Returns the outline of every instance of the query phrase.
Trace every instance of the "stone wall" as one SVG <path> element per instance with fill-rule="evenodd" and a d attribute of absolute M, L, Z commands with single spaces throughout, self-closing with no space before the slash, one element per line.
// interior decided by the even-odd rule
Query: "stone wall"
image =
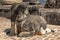
<path fill-rule="evenodd" d="M 8 4 L 19 3 L 23 1 L 21 0 L 2 0 L 2 4 Z"/>
<path fill-rule="evenodd" d="M 44 7 L 47 8 L 60 8 L 60 0 L 46 0 L 45 5 Z"/>
<path fill-rule="evenodd" d="M 1 13 L 0 11 L 0 17 L 9 18 L 11 18 L 11 12 L 6 12 L 2 11 Z"/>
<path fill-rule="evenodd" d="M 37 2 L 39 0 L 23 0 L 23 2 Z"/>
<path fill-rule="evenodd" d="M 41 16 L 42 16 L 46 19 L 47 23 L 52 24 L 60 25 L 60 11 L 59 13 L 60 10 L 58 9 L 40 9 L 41 11 Z"/>

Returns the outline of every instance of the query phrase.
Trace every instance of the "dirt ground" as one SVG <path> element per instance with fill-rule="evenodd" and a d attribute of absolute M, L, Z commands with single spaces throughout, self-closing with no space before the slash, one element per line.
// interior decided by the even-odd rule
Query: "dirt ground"
<path fill-rule="evenodd" d="M 15 36 L 10 36 L 6 35 L 6 32 L 4 32 L 5 30 L 10 28 L 11 27 L 11 23 L 10 19 L 5 18 L 1 17 L 0 18 L 0 40 L 60 40 L 60 26 L 56 25 L 48 25 L 50 24 L 47 25 L 49 28 L 54 30 L 56 32 L 52 33 L 51 33 L 43 35 L 37 35 L 32 37 L 22 38 Z"/>

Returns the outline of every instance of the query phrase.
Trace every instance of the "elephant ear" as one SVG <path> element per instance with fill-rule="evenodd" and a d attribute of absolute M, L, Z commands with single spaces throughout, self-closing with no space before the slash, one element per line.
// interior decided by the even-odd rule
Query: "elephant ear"
<path fill-rule="evenodd" d="M 20 10 L 22 12 L 26 10 L 27 6 L 28 6 L 27 3 L 19 3 L 21 4 L 16 4 L 15 9 L 13 8 L 14 9 L 14 13 L 18 13 Z"/>

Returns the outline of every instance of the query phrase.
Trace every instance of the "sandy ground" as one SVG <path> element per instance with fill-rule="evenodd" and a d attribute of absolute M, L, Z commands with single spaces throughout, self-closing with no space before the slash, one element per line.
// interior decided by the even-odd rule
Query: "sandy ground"
<path fill-rule="evenodd" d="M 51 33 L 43 35 L 37 35 L 32 37 L 22 38 L 15 36 L 10 36 L 6 35 L 6 33 L 4 31 L 9 28 L 11 27 L 11 23 L 10 19 L 0 17 L 0 40 L 60 40 L 60 26 L 56 25 L 48 25 L 50 24 L 47 25 L 49 28 L 54 30 L 56 32 L 52 33 Z"/>

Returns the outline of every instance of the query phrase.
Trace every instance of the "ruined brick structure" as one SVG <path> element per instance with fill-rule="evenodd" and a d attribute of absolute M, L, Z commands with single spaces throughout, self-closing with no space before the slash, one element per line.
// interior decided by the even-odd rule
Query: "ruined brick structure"
<path fill-rule="evenodd" d="M 60 0 L 47 0 L 45 1 L 45 5 L 44 8 L 48 8 L 48 9 L 45 9 L 46 12 L 46 14 L 44 14 L 45 16 L 50 15 L 48 16 L 49 18 L 46 17 L 47 20 L 48 20 L 48 23 L 50 23 L 50 24 L 59 24 L 60 25 L 60 21 L 58 22 L 58 20 L 60 20 L 60 18 L 59 18 L 60 16 L 58 16 L 58 13 L 60 15 L 60 12 L 59 11 L 60 11 Z M 52 17 L 54 16 L 55 18 Z M 49 16 L 51 16 L 50 18 Z M 44 11 L 43 11 L 45 13 Z M 58 17 L 58 19 L 57 18 Z M 48 11 L 49 10 L 49 11 Z M 53 15 L 53 16 L 52 15 Z M 55 16 L 54 16 L 55 15 Z M 52 18 L 52 19 L 51 19 Z"/>
<path fill-rule="evenodd" d="M 60 0 L 46 0 L 45 4 L 45 8 L 60 8 Z"/>

